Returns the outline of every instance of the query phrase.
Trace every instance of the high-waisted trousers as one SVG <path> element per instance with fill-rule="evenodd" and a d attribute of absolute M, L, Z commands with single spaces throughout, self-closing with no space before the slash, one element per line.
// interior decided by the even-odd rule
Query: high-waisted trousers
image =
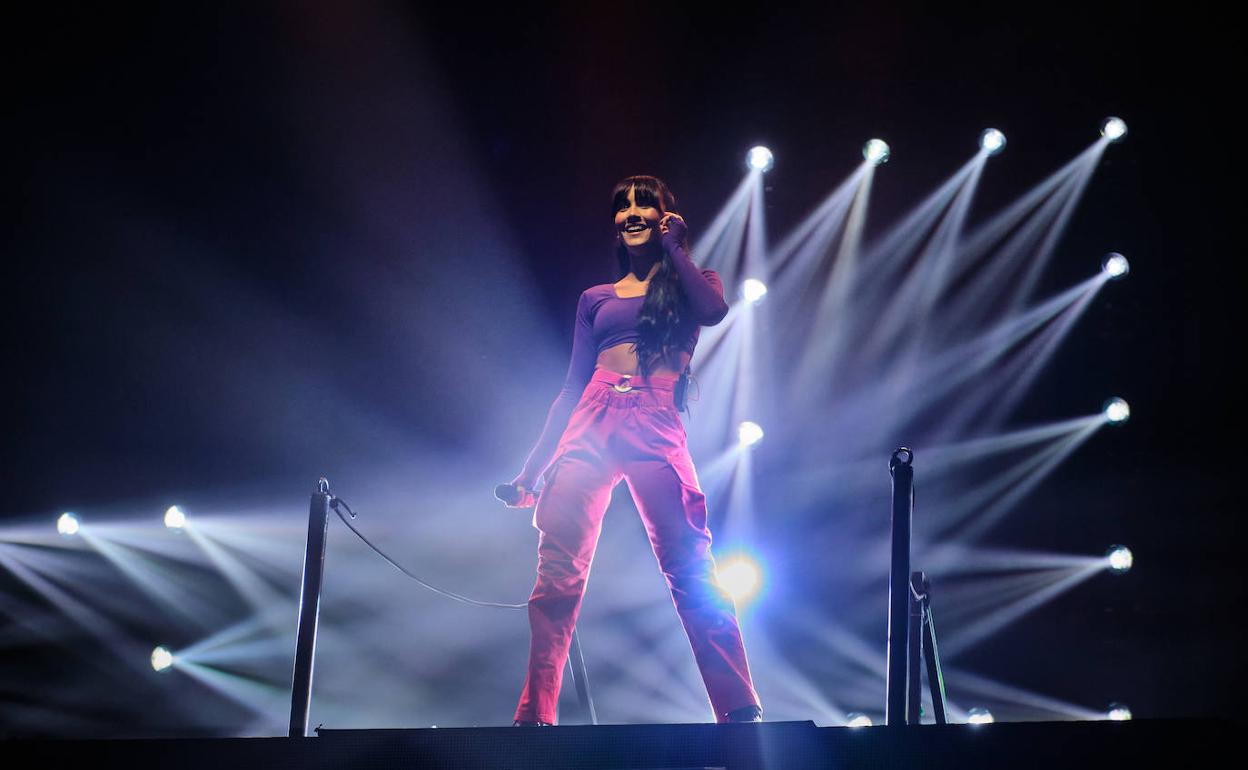
<path fill-rule="evenodd" d="M 733 600 L 716 582 L 706 505 L 686 443 L 686 433 L 672 397 L 677 378 L 628 376 L 597 368 L 569 420 L 552 460 L 542 475 L 544 483 L 532 521 L 540 533 L 536 582 L 528 602 L 531 642 L 527 675 L 514 719 L 556 724 L 556 708 L 571 639 L 611 492 L 621 478 L 626 479 L 702 675 L 717 722 L 724 722 L 727 712 L 760 703 L 752 683 Z"/>

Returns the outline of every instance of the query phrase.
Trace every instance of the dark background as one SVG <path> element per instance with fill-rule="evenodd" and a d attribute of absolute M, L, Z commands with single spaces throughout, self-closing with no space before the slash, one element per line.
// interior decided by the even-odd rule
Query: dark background
<path fill-rule="evenodd" d="M 1117 393 L 1132 403 L 1132 422 L 1099 438 L 1043 486 L 1001 539 L 1061 550 L 1072 527 L 1129 535 L 1141 568 L 1120 583 L 1099 579 L 1075 601 L 997 638 L 996 669 L 980 672 L 1073 694 L 1086 670 L 1011 660 L 1010 646 L 1067 624 L 1088 627 L 1122 664 L 1098 676 L 1134 693 L 1131 708 L 1149 716 L 1235 715 L 1232 698 L 1246 684 L 1232 617 L 1243 605 L 1237 585 L 1239 440 L 1240 250 L 1229 229 L 1240 206 L 1238 136 L 1231 118 L 1242 64 L 1227 26 L 1196 10 L 1169 17 L 1100 4 L 1022 14 L 989 3 L 952 12 L 884 3 L 752 11 L 649 5 L 302 4 L 221 7 L 65 8 L 7 24 L 5 274 L 6 423 L 3 517 L 54 517 L 59 510 L 180 493 L 207 480 L 303 489 L 310 467 L 370 461 L 377 436 L 360 434 L 308 450 L 317 435 L 300 406 L 315 405 L 330 422 L 335 391 L 369 402 L 377 421 L 457 446 L 475 415 L 459 398 L 454 350 L 476 346 L 489 376 L 522 376 L 553 395 L 564 367 L 458 322 L 472 313 L 447 288 L 515 279 L 473 270 L 478 227 L 518 255 L 515 309 L 554 351 L 567 350 L 570 310 L 583 287 L 609 279 L 607 198 L 612 182 L 630 173 L 657 173 L 677 192 L 692 228 L 709 221 L 741 177 L 744 150 L 765 142 L 778 158 L 767 180 L 768 230 L 781 235 L 853 168 L 866 138 L 886 137 L 894 156 L 877 174 L 867 232 L 878 233 L 965 160 L 986 125 L 1007 133 L 1009 172 L 984 174 L 972 222 L 1012 200 L 1090 143 L 1103 117 L 1121 115 L 1131 128 L 1125 142 L 1109 148 L 1040 288 L 1043 295 L 1082 280 L 1107 250 L 1128 254 L 1133 273 L 1100 296 L 1026 401 L 1019 422 L 1091 412 L 1088 393 Z M 498 478 L 523 459 L 541 416 L 515 414 L 515 440 L 497 448 Z M 381 295 L 377 288 L 398 274 L 423 288 L 409 299 Z M 441 144 L 448 136 L 473 165 L 459 168 Z M 412 340 L 387 322 L 398 314 L 425 336 Z M 492 200 L 465 212 L 467 194 L 488 188 Z M 423 351 L 405 367 L 387 364 L 397 350 Z M 1089 521 L 1043 515 L 1075 505 Z M 312 377 L 326 361 L 352 377 Z M 25 665 L 40 652 L 28 650 L 0 665 Z M 385 234 L 406 221 L 416 224 L 401 240 Z"/>

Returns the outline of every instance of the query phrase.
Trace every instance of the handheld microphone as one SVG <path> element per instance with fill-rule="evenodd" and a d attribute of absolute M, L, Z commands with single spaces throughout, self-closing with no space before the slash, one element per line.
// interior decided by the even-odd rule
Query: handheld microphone
<path fill-rule="evenodd" d="M 529 508 L 536 505 L 536 493 L 527 489 L 522 491 L 516 486 L 512 484 L 501 484 L 496 486 L 494 493 L 495 497 L 510 507 L 521 508 Z"/>
<path fill-rule="evenodd" d="M 500 484 L 495 487 L 494 493 L 495 497 L 499 500 L 510 505 L 516 505 L 521 499 L 521 493 L 513 484 Z"/>

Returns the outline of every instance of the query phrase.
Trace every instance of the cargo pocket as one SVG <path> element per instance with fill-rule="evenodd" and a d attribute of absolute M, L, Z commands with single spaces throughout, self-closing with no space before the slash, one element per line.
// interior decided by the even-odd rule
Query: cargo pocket
<path fill-rule="evenodd" d="M 543 510 L 542 499 L 546 494 L 554 480 L 558 469 L 562 460 L 566 454 L 566 449 L 560 451 L 548 465 L 539 477 L 541 481 L 541 489 L 532 519 L 532 527 L 541 531 L 538 520 L 538 515 L 539 511 Z"/>
<path fill-rule="evenodd" d="M 705 531 L 707 520 L 705 497 L 700 487 L 692 461 L 686 448 L 669 451 L 666 456 L 667 461 L 674 470 L 680 482 L 682 506 L 687 523 L 696 530 Z"/>
<path fill-rule="evenodd" d="M 674 437 L 679 437 L 683 442 L 687 437 L 685 426 L 679 412 L 673 407 L 664 407 L 659 411 L 663 419 L 666 423 Z"/>
<path fill-rule="evenodd" d="M 566 448 L 558 452 L 539 477 L 542 481 L 542 491 L 544 492 L 550 485 L 553 481 L 560 463 L 566 454 Z"/>

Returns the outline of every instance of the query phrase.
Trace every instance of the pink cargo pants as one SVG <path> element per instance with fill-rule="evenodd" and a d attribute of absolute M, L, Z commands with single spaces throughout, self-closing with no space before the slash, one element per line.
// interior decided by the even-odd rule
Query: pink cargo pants
<path fill-rule="evenodd" d="M 716 582 L 706 505 L 686 443 L 686 433 L 672 397 L 677 378 L 628 376 L 597 368 L 569 420 L 552 460 L 542 476 L 545 484 L 534 513 L 534 526 L 540 531 L 536 582 L 528 603 L 531 643 L 527 675 L 514 719 L 556 723 L 556 707 L 571 638 L 611 492 L 621 478 L 626 479 L 693 651 L 717 722 L 724 722 L 727 712 L 757 704 L 733 601 Z"/>

